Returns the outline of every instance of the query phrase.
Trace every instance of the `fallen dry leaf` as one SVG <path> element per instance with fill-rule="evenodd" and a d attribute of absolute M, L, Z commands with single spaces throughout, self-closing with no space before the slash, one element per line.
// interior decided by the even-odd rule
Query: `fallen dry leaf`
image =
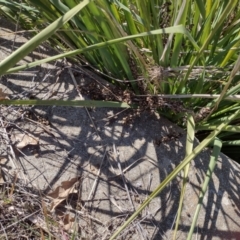
<path fill-rule="evenodd" d="M 76 231 L 76 229 L 74 225 L 75 225 L 75 218 L 72 217 L 68 214 L 66 214 L 60 222 L 61 225 L 63 226 L 64 230 L 69 232 Z"/>
<path fill-rule="evenodd" d="M 0 100 L 2 100 L 7 99 L 5 98 L 9 95 L 5 93 L 4 93 L 1 87 L 0 89 Z"/>
<path fill-rule="evenodd" d="M 33 137 L 28 135 L 25 133 L 13 133 L 11 137 L 11 140 L 15 143 L 17 144 L 15 146 L 20 149 L 21 149 L 29 145 L 34 145 L 34 146 L 38 145 L 39 141 L 39 140 Z"/>
<path fill-rule="evenodd" d="M 52 212 L 55 208 L 57 206 L 69 196 L 69 194 L 76 192 L 75 187 L 76 183 L 80 180 L 79 179 L 78 177 L 74 178 L 70 179 L 72 180 L 67 181 L 63 181 L 60 186 L 56 188 L 53 192 L 48 194 L 47 196 L 52 198 L 53 199 L 51 205 L 50 209 Z"/>

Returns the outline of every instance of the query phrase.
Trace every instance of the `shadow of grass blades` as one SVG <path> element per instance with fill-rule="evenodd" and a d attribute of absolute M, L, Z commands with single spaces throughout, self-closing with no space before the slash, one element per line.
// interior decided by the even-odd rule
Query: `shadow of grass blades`
<path fill-rule="evenodd" d="M 190 154 L 186 156 L 178 166 L 166 177 L 163 181 L 150 195 L 141 205 L 131 217 L 114 233 L 110 239 L 111 240 L 115 239 L 138 215 L 151 201 L 154 198 L 169 184 L 169 182 L 173 180 L 180 172 L 182 170 L 207 146 L 214 141 L 215 138 L 229 123 L 240 116 L 240 109 L 233 114 L 224 122 L 222 123 L 204 139 Z"/>

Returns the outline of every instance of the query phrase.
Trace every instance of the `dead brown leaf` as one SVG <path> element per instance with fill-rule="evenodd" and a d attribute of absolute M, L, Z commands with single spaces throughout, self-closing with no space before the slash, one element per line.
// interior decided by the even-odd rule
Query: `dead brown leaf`
<path fill-rule="evenodd" d="M 65 231 L 70 232 L 74 231 L 74 230 L 76 231 L 75 227 L 74 229 L 75 225 L 74 227 L 75 223 L 75 218 L 71 217 L 70 214 L 66 214 L 65 216 L 64 214 L 62 221 L 61 219 L 60 223 L 63 227 Z"/>
<path fill-rule="evenodd" d="M 5 93 L 4 93 L 1 87 L 0 89 L 0 100 L 2 100 L 7 99 L 5 98 L 9 95 Z"/>
<path fill-rule="evenodd" d="M 51 205 L 50 210 L 53 211 L 56 207 L 57 206 L 69 196 L 69 194 L 76 192 L 75 187 L 76 183 L 80 180 L 79 179 L 78 177 L 74 178 L 70 179 L 72 180 L 67 181 L 63 181 L 60 186 L 56 188 L 53 192 L 48 194 L 48 197 L 50 197 L 53 199 Z"/>
<path fill-rule="evenodd" d="M 16 142 L 16 147 L 20 149 L 21 149 L 29 145 L 34 145 L 34 146 L 38 145 L 39 141 L 39 140 L 31 136 L 26 134 L 27 133 L 13 133 L 11 137 L 11 139 L 15 144 Z"/>

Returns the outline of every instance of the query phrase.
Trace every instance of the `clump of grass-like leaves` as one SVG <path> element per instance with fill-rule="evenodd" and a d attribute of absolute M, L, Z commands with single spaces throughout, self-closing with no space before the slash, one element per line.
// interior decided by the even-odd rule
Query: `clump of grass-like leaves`
<path fill-rule="evenodd" d="M 237 58 L 239 49 L 238 18 L 240 13 L 238 0 L 230 2 L 224 1 L 207 2 L 199 1 L 178 1 L 174 4 L 169 1 L 96 1 L 87 0 L 80 3 L 81 7 L 65 21 L 48 30 L 44 38 L 40 38 L 41 34 L 35 39 L 31 49 L 26 45 L 28 52 L 35 48 L 41 42 L 48 39 L 50 43 L 63 53 L 58 56 L 17 68 L 11 69 L 19 60 L 11 62 L 11 66 L 2 67 L 1 73 L 8 73 L 58 58 L 66 56 L 85 63 L 108 75 L 111 82 L 120 85 L 125 89 L 128 85 L 124 83 L 118 83 L 113 79 L 127 80 L 131 82 L 132 90 L 137 94 L 141 93 L 156 94 L 188 94 L 189 98 L 183 101 L 186 106 L 196 114 L 199 125 L 203 126 L 204 112 L 202 108 L 214 107 L 216 101 L 209 95 L 216 95 L 215 99 L 220 94 L 234 95 L 238 93 L 238 83 L 239 75 L 237 71 L 229 77 L 234 64 Z M 22 27 L 38 32 L 44 29 L 55 20 L 77 5 L 74 1 L 26 1 L 22 4 L 1 0 L 1 10 L 6 16 L 19 22 Z M 227 113 L 221 110 L 228 109 L 227 114 L 237 107 L 231 101 L 223 101 L 207 121 L 213 123 Z M 191 97 L 192 94 L 206 94 L 204 98 L 196 96 Z M 168 110 L 165 114 L 169 116 L 175 113 Z M 179 115 L 174 116 L 176 123 L 179 119 Z M 132 79 L 141 79 L 138 83 Z"/>

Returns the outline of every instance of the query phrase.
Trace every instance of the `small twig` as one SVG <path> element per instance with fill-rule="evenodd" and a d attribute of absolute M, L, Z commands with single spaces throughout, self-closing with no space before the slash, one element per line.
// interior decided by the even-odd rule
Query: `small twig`
<path fill-rule="evenodd" d="M 76 80 L 72 72 L 71 68 L 68 68 L 68 71 L 76 88 L 76 89 L 81 100 L 85 100 L 84 99 L 82 95 L 79 90 Z M 99 134 L 95 124 L 87 108 L 88 107 L 84 107 L 87 113 L 94 128 L 96 132 L 96 133 L 101 140 L 101 138 Z"/>
<path fill-rule="evenodd" d="M 15 189 L 15 187 L 18 177 L 17 178 L 17 173 L 14 174 L 14 179 L 13 183 L 11 187 L 11 190 L 9 195 L 10 199 L 12 199 L 13 193 Z"/>
<path fill-rule="evenodd" d="M 25 184 L 22 188 L 21 184 L 19 187 L 19 184 L 17 184 L 15 189 L 14 192 L 17 193 L 22 194 L 26 195 L 24 196 L 29 195 L 29 197 L 33 199 L 33 198 L 37 198 L 38 200 L 39 195 L 31 193 L 25 190 L 24 187 L 26 187 Z M 8 186 L 5 186 L 7 187 L 5 188 L 10 190 L 12 188 Z M 15 177 L 13 176 L 11 175 L 11 177 Z M 48 200 L 47 197 L 46 200 Z M 9 172 L 8 174 L 10 175 Z"/>
<path fill-rule="evenodd" d="M 102 193 L 108 198 L 110 202 L 118 208 L 122 213 L 126 212 L 126 210 L 124 210 L 118 205 L 114 196 L 112 195 L 108 196 L 105 192 Z"/>
<path fill-rule="evenodd" d="M 10 144 L 10 140 L 8 136 L 7 132 L 3 123 L 3 121 L 1 117 L 0 120 L 3 130 L 5 137 L 5 138 L 8 142 L 8 144 Z M 15 162 L 10 158 L 11 161 L 10 161 L 12 164 L 13 169 L 17 169 Z M 13 152 L 13 156 L 15 156 L 14 153 L 14 151 L 11 152 Z"/>
<path fill-rule="evenodd" d="M 55 138 L 57 137 L 50 131 L 52 130 L 50 130 L 46 127 L 44 126 L 40 123 L 29 118 L 25 117 L 26 120 L 35 124 L 41 128 L 47 133 L 51 136 Z"/>
<path fill-rule="evenodd" d="M 6 240 L 8 240 L 8 238 L 5 230 L 0 220 L 1 227 L 3 230 Z"/>
<path fill-rule="evenodd" d="M 82 216 L 86 217 L 92 220 L 93 220 L 103 226 L 104 226 L 104 225 L 103 221 L 101 221 L 98 219 L 94 217 L 93 217 L 90 215 L 78 210 L 74 209 L 74 213 L 75 212 Z M 65 208 L 69 210 L 73 210 L 73 208 L 71 206 L 67 206 L 66 204 Z"/>
<path fill-rule="evenodd" d="M 123 80 L 115 78 L 104 73 L 99 71 L 99 70 L 92 67 L 93 66 L 87 66 L 90 67 L 96 72 L 99 74 L 100 74 L 117 82 L 127 83 L 136 82 L 145 81 L 147 80 L 143 78 L 137 79 L 127 80 Z M 76 68 L 71 68 L 75 71 L 81 73 L 86 73 L 86 74 L 91 76 L 89 77 L 93 77 L 94 74 L 92 72 L 90 75 L 89 71 L 85 70 L 84 71 L 82 67 L 81 70 L 77 70 Z"/>
<path fill-rule="evenodd" d="M 96 122 L 107 121 L 108 119 L 108 121 L 113 118 L 115 118 L 119 115 L 125 111 L 129 110 L 128 109 L 127 107 L 126 109 L 124 109 L 117 113 L 110 116 L 96 121 Z"/>
<path fill-rule="evenodd" d="M 29 218 L 39 212 L 41 211 L 39 210 L 36 211 L 25 217 L 16 222 L 15 222 L 12 224 L 5 227 L 4 231 L 12 227 L 18 224 L 18 223 L 23 221 Z M 0 229 L 0 232 L 2 232 L 3 230 Z"/>
<path fill-rule="evenodd" d="M 146 216 L 145 216 L 140 220 L 138 220 L 140 221 L 134 224 L 132 224 L 132 226 L 128 228 L 128 231 L 135 229 L 138 225 L 139 224 L 145 220 L 148 216 L 147 214 Z M 119 236 L 123 236 L 125 234 L 126 230 L 122 233 L 123 234 Z M 144 240 L 147 239 L 149 239 L 146 235 Z"/>
<path fill-rule="evenodd" d="M 17 159 L 12 146 L 11 146 L 9 137 L 6 130 L 5 126 L 4 126 L 2 118 L 0 118 L 0 121 L 3 128 L 5 137 L 8 142 L 8 146 L 10 150 L 11 154 L 13 158 L 13 160 L 10 155 L 9 153 L 8 157 L 12 165 L 13 169 L 16 169 L 20 171 L 20 176 L 23 181 L 24 179 L 26 184 L 27 182 L 27 180 L 25 176 L 22 172 L 16 160 Z"/>
<path fill-rule="evenodd" d="M 38 141 L 38 139 L 32 134 L 28 131 L 23 129 L 23 128 L 20 127 L 16 124 L 11 124 L 13 125 L 21 132 L 25 133 L 24 134 L 29 136 L 35 140 Z"/>
<path fill-rule="evenodd" d="M 102 160 L 98 171 L 96 175 L 97 175 L 94 181 L 92 188 L 90 192 L 87 200 L 89 201 L 91 199 L 92 195 L 95 190 L 97 183 L 99 177 L 101 172 L 101 168 L 106 155 L 107 150 L 107 146 L 104 153 L 104 154 L 102 158 Z"/>
<path fill-rule="evenodd" d="M 121 174 L 125 189 L 126 189 L 127 194 L 129 201 L 130 202 L 132 206 L 132 210 L 135 210 L 132 200 L 130 196 L 130 194 L 127 186 L 125 177 L 122 170 L 120 161 L 118 155 L 120 154 L 118 154 L 114 143 L 113 145 L 113 154 L 114 158 L 117 163 L 119 170 L 120 170 L 120 174 Z"/>
<path fill-rule="evenodd" d="M 60 76 L 64 70 L 65 69 L 61 67 L 61 68 L 58 69 L 55 76 L 56 78 L 55 82 L 52 86 L 50 90 L 43 96 L 43 100 L 44 98 L 47 99 L 49 99 L 55 94 L 54 89 L 59 80 Z M 48 93 L 48 97 L 47 95 Z M 46 96 L 46 98 L 45 97 Z"/>
<path fill-rule="evenodd" d="M 88 77 L 89 78 L 93 80 L 103 87 L 104 89 L 110 93 L 119 101 L 121 101 L 121 97 L 120 99 L 119 96 L 118 96 L 111 90 L 110 86 L 112 86 L 112 88 L 116 88 L 116 86 L 112 85 L 108 82 L 99 77 L 99 73 L 98 75 L 94 73 L 91 71 L 81 68 L 81 71 L 77 71 L 75 68 L 72 68 L 74 71 L 82 73 Z M 115 78 L 110 78 L 113 79 Z"/>
<path fill-rule="evenodd" d="M 127 172 L 131 167 L 132 169 L 132 166 L 136 164 L 138 161 L 143 160 L 144 160 L 144 158 L 140 158 L 134 161 L 134 162 L 124 169 L 122 170 L 123 171 L 114 176 L 108 178 L 108 180 L 112 180 L 114 178 L 121 176 L 123 172 L 124 173 Z"/>
<path fill-rule="evenodd" d="M 117 160 L 117 164 L 119 169 L 121 173 L 122 178 L 126 192 L 127 192 L 128 199 L 132 207 L 132 210 L 135 210 L 135 208 L 129 192 L 128 186 L 127 186 L 125 177 L 122 170 L 118 152 L 117 152 L 115 144 L 113 144 L 113 155 L 115 159 L 116 162 Z M 142 240 L 146 239 L 143 237 L 143 233 L 141 227 L 139 223 L 137 223 L 137 229 L 142 239 Z"/>

